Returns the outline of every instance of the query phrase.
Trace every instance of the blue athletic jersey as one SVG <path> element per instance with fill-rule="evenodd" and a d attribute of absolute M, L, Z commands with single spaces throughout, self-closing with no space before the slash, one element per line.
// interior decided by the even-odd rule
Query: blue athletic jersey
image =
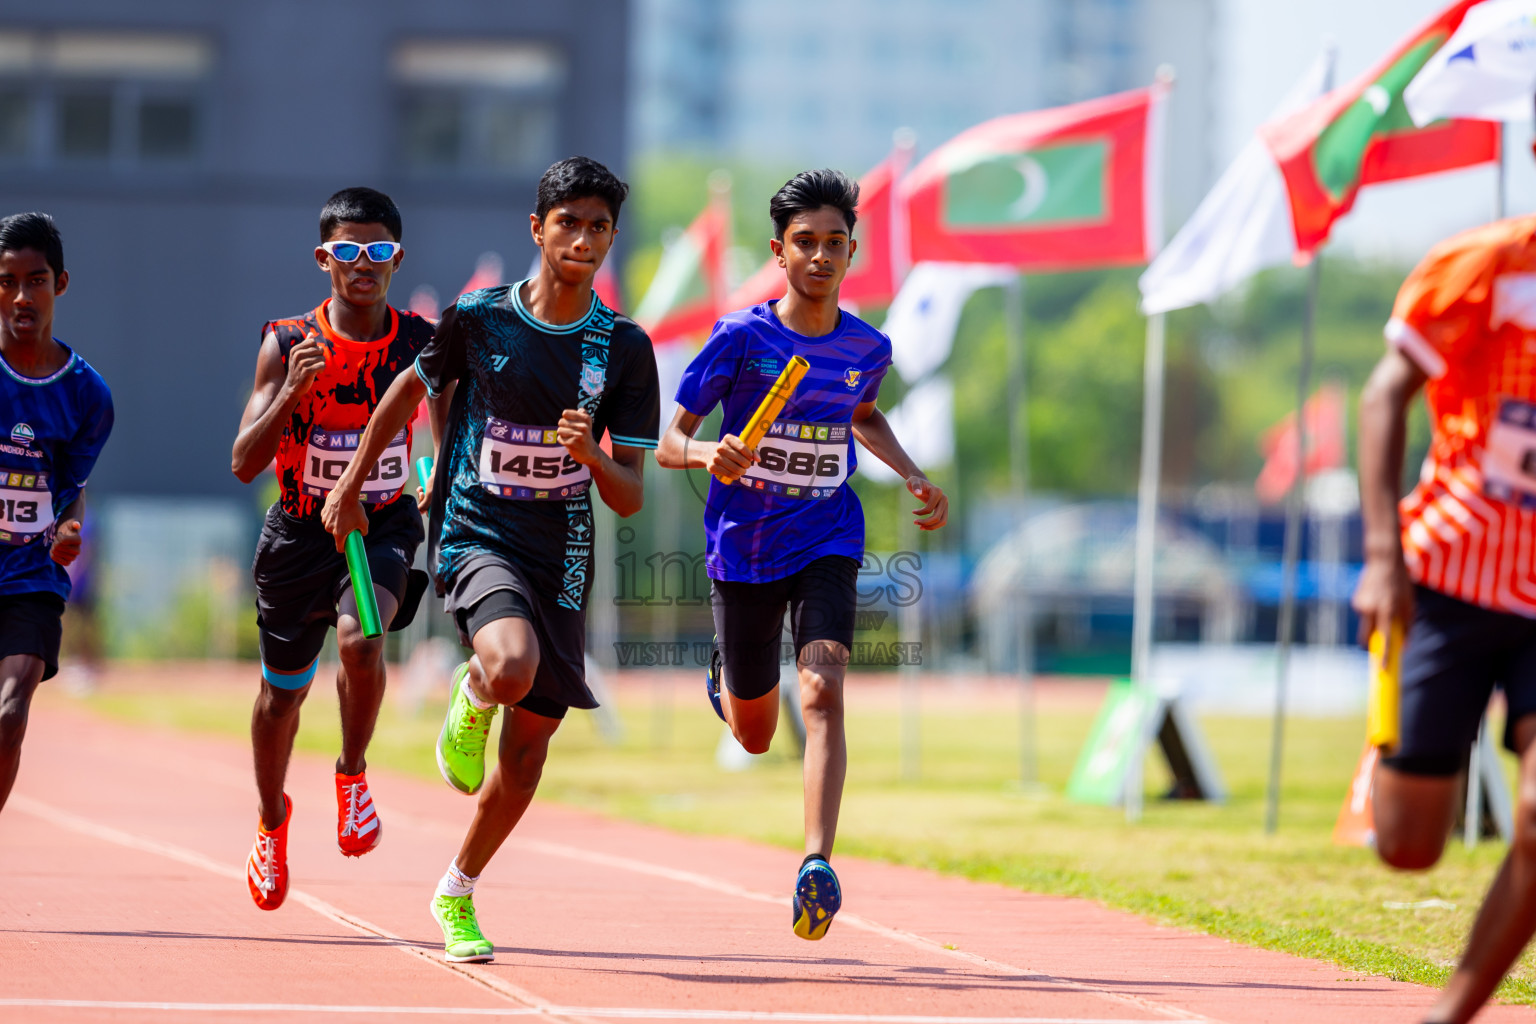
<path fill-rule="evenodd" d="M 114 413 L 110 391 L 98 373 L 71 349 L 65 366 L 46 378 L 29 378 L 17 372 L 0 356 L 0 595 L 51 592 L 68 599 L 71 585 L 66 571 L 50 558 L 57 516 L 70 506 L 82 491 L 113 425 Z"/>
<path fill-rule="evenodd" d="M 607 432 L 615 445 L 654 449 L 658 438 L 659 396 L 656 365 L 649 338 L 634 322 L 611 311 L 594 296 L 588 314 L 575 324 L 556 326 L 540 322 L 522 305 L 519 284 L 468 293 L 445 312 L 433 339 L 415 360 L 416 371 L 434 396 L 458 380 L 442 450 L 446 462 L 435 477 L 432 517 L 433 555 L 439 594 L 452 585 L 458 571 L 477 554 L 494 554 L 516 565 L 539 593 L 570 611 L 584 611 L 592 570 L 591 475 L 554 438 L 557 423 L 566 409 L 579 408 L 591 414 L 597 441 Z"/>
<path fill-rule="evenodd" d="M 891 361 L 891 344 L 884 334 L 844 310 L 833 333 L 811 339 L 782 325 L 771 302 L 728 314 L 717 323 L 707 343 L 685 371 L 676 396 L 677 403 L 694 415 L 705 416 L 723 402 L 722 435 L 740 433 L 791 357 L 798 354 L 810 363 L 809 371 L 757 449 L 762 461 L 732 486 L 711 480 L 705 511 L 707 573 L 716 580 L 766 582 L 792 574 L 819 557 L 839 554 L 863 561 L 864 521 L 861 505 L 847 482 L 857 463 L 850 425 L 855 407 L 875 399 Z"/>

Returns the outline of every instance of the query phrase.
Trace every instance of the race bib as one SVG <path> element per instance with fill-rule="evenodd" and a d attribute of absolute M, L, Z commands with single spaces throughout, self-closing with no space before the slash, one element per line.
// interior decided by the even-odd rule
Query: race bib
<path fill-rule="evenodd" d="M 54 522 L 52 496 L 47 483 L 47 474 L 0 472 L 0 543 L 14 546 L 23 545 L 48 532 Z"/>
<path fill-rule="evenodd" d="M 757 448 L 760 460 L 738 480 L 738 484 L 770 494 L 792 498 L 817 500 L 831 497 L 848 476 L 850 426 L 846 423 L 805 423 L 778 421 L 771 425 L 767 434 Z"/>
<path fill-rule="evenodd" d="M 1482 461 L 1483 489 L 1486 496 L 1528 508 L 1536 508 L 1536 404 L 1505 397 L 1490 428 Z"/>
<path fill-rule="evenodd" d="M 557 441 L 555 428 L 520 425 L 490 417 L 484 430 L 479 461 L 479 479 L 484 489 L 500 497 L 524 500 L 563 500 L 583 494 L 591 484 L 589 468 L 581 464 Z"/>
<path fill-rule="evenodd" d="M 311 433 L 306 454 L 302 488 L 305 494 L 322 498 L 327 496 L 352 460 L 362 436 L 362 429 L 334 431 L 316 427 Z M 370 471 L 360 495 L 364 503 L 375 504 L 388 500 L 400 492 L 407 479 L 409 462 L 409 449 L 406 430 L 402 427 Z"/>

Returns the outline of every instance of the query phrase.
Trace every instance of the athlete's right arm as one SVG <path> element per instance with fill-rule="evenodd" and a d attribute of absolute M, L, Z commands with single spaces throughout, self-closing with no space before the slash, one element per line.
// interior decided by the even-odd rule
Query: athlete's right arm
<path fill-rule="evenodd" d="M 269 465 L 275 457 L 287 422 L 297 404 L 310 389 L 325 363 L 325 350 L 317 335 L 312 333 L 290 349 L 288 365 L 284 366 L 278 339 L 274 332 L 267 332 L 259 351 L 254 388 L 244 411 L 232 454 L 232 471 L 242 482 L 249 483 Z"/>
<path fill-rule="evenodd" d="M 338 552 L 343 550 L 346 537 L 356 529 L 366 536 L 368 529 L 367 515 L 360 499 L 361 489 L 367 475 L 392 440 L 413 416 L 421 401 L 428 393 L 426 384 L 413 369 L 397 375 L 371 416 L 355 454 L 326 500 L 321 512 L 322 523 L 335 539 Z"/>
<path fill-rule="evenodd" d="M 1398 507 L 1406 444 L 1408 406 L 1427 380 L 1425 372 L 1405 354 L 1393 347 L 1378 363 L 1362 391 L 1358 450 L 1359 480 L 1364 531 L 1365 565 L 1351 604 L 1360 617 L 1360 643 L 1365 646 L 1373 630 L 1395 621 L 1406 627 L 1413 615 L 1414 589 L 1403 557 Z"/>
<path fill-rule="evenodd" d="M 663 469 L 705 469 L 715 476 L 730 479 L 738 478 L 759 460 L 755 450 L 748 448 L 737 435 L 728 434 L 718 442 L 698 442 L 693 436 L 705 418 L 679 406 L 673 420 L 664 433 L 656 450 L 656 460 Z"/>

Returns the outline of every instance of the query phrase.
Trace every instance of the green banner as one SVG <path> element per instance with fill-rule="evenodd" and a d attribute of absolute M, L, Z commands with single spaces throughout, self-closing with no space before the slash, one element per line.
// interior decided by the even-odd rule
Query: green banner
<path fill-rule="evenodd" d="M 1160 699 L 1150 687 L 1137 687 L 1131 680 L 1121 680 L 1112 684 L 1079 757 L 1067 789 L 1067 797 L 1075 802 L 1105 805 L 1118 805 L 1124 800 L 1126 783 L 1133 758 L 1144 754 L 1143 740 L 1148 717 L 1158 709 Z"/>

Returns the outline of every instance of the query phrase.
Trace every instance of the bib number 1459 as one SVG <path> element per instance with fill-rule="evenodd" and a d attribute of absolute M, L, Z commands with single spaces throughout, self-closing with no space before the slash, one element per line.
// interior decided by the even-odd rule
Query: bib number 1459
<path fill-rule="evenodd" d="M 482 487 L 499 497 L 520 500 L 559 500 L 573 498 L 585 492 L 591 483 L 590 469 L 580 463 L 558 442 L 555 428 L 510 423 L 493 417 L 488 420 L 482 438 L 479 462 L 479 476 Z"/>

